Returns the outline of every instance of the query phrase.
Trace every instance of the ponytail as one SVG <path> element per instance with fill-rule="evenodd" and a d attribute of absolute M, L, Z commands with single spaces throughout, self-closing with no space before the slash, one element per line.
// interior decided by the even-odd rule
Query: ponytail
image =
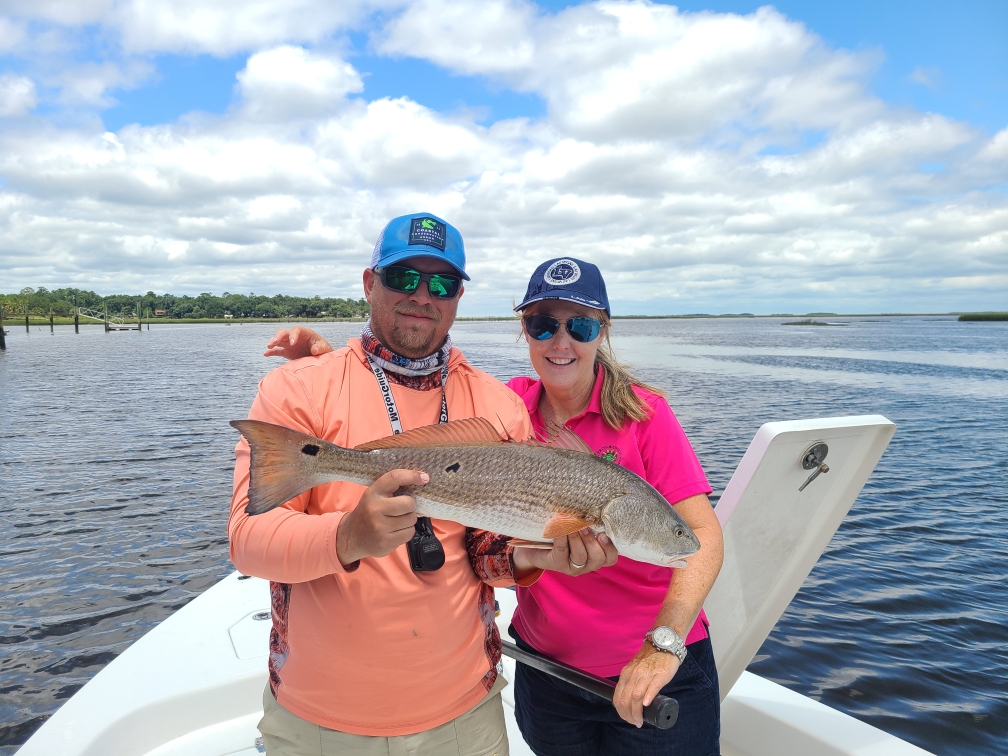
<path fill-rule="evenodd" d="M 627 366 L 619 362 L 614 354 L 610 339 L 610 331 L 611 321 L 604 311 L 598 311 L 597 316 L 602 323 L 604 330 L 604 342 L 600 343 L 595 362 L 604 368 L 605 375 L 601 393 L 601 405 L 602 415 L 607 425 L 616 430 L 621 429 L 627 418 L 637 422 L 643 421 L 649 418 L 651 413 L 650 407 L 638 396 L 633 387 L 636 386 L 661 396 L 666 396 L 663 391 L 640 380 L 631 374 Z"/>

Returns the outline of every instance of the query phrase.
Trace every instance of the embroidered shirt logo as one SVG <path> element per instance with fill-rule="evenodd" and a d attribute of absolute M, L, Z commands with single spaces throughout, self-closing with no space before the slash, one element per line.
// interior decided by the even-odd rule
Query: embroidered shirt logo
<path fill-rule="evenodd" d="M 620 450 L 616 447 L 612 445 L 603 447 L 596 452 L 597 456 L 610 462 L 617 463 L 618 465 L 620 458 Z"/>
<path fill-rule="evenodd" d="M 544 280 L 551 285 L 558 286 L 568 285 L 578 281 L 581 275 L 580 269 L 577 263 L 569 259 L 561 259 L 552 264 L 544 273 Z"/>
<path fill-rule="evenodd" d="M 408 242 L 410 246 L 419 245 L 427 245 L 444 251 L 446 244 L 446 225 L 434 219 L 426 218 L 412 218 Z"/>

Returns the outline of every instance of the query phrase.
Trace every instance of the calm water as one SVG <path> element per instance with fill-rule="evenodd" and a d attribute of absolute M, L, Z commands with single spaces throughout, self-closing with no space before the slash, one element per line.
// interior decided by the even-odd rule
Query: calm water
<path fill-rule="evenodd" d="M 960 323 L 945 319 L 843 320 L 847 327 L 785 327 L 771 319 L 616 322 L 616 349 L 649 381 L 668 389 L 670 402 L 688 433 L 716 491 L 722 490 L 758 427 L 765 421 L 880 412 L 898 424 L 897 435 L 838 533 L 749 669 L 940 754 L 1004 754 L 1008 742 L 1008 323 Z M 236 435 L 226 421 L 246 415 L 258 381 L 272 366 L 260 353 L 272 326 L 156 326 L 150 331 L 105 334 L 98 328 L 25 332 L 9 323 L 8 349 L 0 361 L 0 755 L 10 755 L 60 704 L 138 637 L 231 571 L 225 531 Z M 502 378 L 530 370 L 513 324 L 459 323 L 452 336 L 473 363 Z M 336 324 L 321 328 L 335 344 L 358 332 L 360 325 Z"/>

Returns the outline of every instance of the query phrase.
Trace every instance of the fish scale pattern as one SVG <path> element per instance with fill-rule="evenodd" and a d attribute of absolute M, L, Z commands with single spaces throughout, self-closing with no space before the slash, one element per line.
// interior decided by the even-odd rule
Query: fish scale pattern
<path fill-rule="evenodd" d="M 593 523 L 599 523 L 603 507 L 614 499 L 635 489 L 634 474 L 593 456 L 566 450 L 515 444 L 497 443 L 454 447 L 389 449 L 370 452 L 376 472 L 398 467 L 423 470 L 432 477 L 428 484 L 413 491 L 423 515 L 462 522 L 469 526 L 528 539 L 542 539 L 547 524 L 559 513 L 569 514 Z"/>

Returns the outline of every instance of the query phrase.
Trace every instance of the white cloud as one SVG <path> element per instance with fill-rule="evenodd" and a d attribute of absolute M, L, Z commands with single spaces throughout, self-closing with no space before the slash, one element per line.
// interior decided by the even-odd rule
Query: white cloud
<path fill-rule="evenodd" d="M 122 48 L 129 54 L 172 52 L 197 53 L 225 56 L 286 43 L 316 42 L 377 10 L 395 8 L 402 4 L 401 0 L 289 0 L 279 3 L 268 0 L 220 0 L 210 3 L 200 0 L 174 0 L 168 3 L 157 0 L 34 0 L 30 3 L 8 1 L 0 3 L 0 9 L 11 17 L 29 20 L 44 20 L 66 27 L 95 23 L 118 34 Z"/>
<path fill-rule="evenodd" d="M 115 8 L 114 0 L 32 0 L 31 4 L 18 0 L 0 0 L 0 12 L 10 16 L 32 20 L 44 20 L 64 25 L 88 24 L 98 22 Z"/>
<path fill-rule="evenodd" d="M 24 29 L 18 24 L 14 23 L 8 19 L 0 17 L 0 52 L 9 52 L 15 48 L 24 38 Z"/>
<path fill-rule="evenodd" d="M 553 123 L 593 139 L 734 139 L 752 131 L 764 132 L 766 140 L 794 130 L 831 128 L 877 115 L 881 104 L 865 96 L 864 81 L 877 62 L 874 53 L 853 54 L 827 50 L 815 35 L 767 6 L 748 16 L 680 13 L 675 7 L 639 2 L 601 2 L 569 8 L 555 16 L 537 16 L 530 4 L 505 0 L 468 2 L 424 0 L 388 24 L 377 46 L 387 54 L 425 58 L 459 73 L 487 75 L 546 97 Z M 462 44 L 443 44 L 444 39 L 462 40 Z"/>
<path fill-rule="evenodd" d="M 909 77 L 910 81 L 932 89 L 936 89 L 941 79 L 941 71 L 935 67 L 925 67 L 917 66 L 911 73 Z"/>
<path fill-rule="evenodd" d="M 980 154 L 981 159 L 992 161 L 1008 161 L 1008 126 L 997 133 L 984 148 Z"/>
<path fill-rule="evenodd" d="M 140 60 L 131 60 L 120 64 L 111 62 L 77 64 L 64 69 L 53 81 L 60 89 L 59 101 L 65 105 L 75 106 L 86 105 L 104 108 L 115 104 L 115 100 L 108 94 L 109 90 L 122 88 L 129 89 L 134 88 L 153 76 L 154 70 L 150 63 Z"/>
<path fill-rule="evenodd" d="M 13 117 L 22 116 L 34 109 L 37 103 L 36 91 L 34 82 L 27 77 L 13 74 L 0 75 L 0 117 Z"/>
<path fill-rule="evenodd" d="M 600 2 L 547 15 L 525 2 L 439 3 L 427 0 L 393 16 L 374 42 L 386 54 L 422 57 L 454 73 L 479 75 L 544 98 L 546 116 L 480 125 L 465 114 L 441 115 L 404 96 L 366 101 L 367 80 L 332 49 L 326 34 L 362 10 L 268 5 L 125 4 L 87 7 L 136 50 L 185 49 L 225 54 L 248 44 L 255 48 L 237 79 L 237 101 L 227 113 L 107 134 L 91 124 L 55 125 L 32 115 L 0 130 L 0 245 L 4 250 L 4 288 L 78 283 L 108 291 L 224 289 L 359 296 L 360 273 L 380 228 L 391 216 L 422 209 L 447 217 L 465 234 L 473 277 L 463 312 L 505 312 L 538 261 L 561 253 L 600 263 L 619 312 L 985 309 L 996 306 L 1008 276 L 1008 202 L 999 188 L 1008 178 L 1008 128 L 991 138 L 947 117 L 888 107 L 866 87 L 876 55 L 829 49 L 813 32 L 766 7 L 751 15 L 691 14 L 643 2 Z M 101 102 L 126 63 L 82 72 L 76 103 Z M 233 12 L 233 29 L 220 19 Z"/>
<path fill-rule="evenodd" d="M 519 0 L 487 0 L 478 3 L 472 2 L 447 3 L 436 0 L 422 0 L 411 5 L 386 26 L 379 40 L 379 50 L 388 54 L 426 58 L 444 67 L 466 74 L 490 74 L 507 75 L 514 81 L 526 74 L 533 65 L 538 41 L 536 37 L 537 9 L 533 4 Z"/>
<path fill-rule="evenodd" d="M 363 84 L 359 75 L 354 68 L 339 58 L 310 53 L 301 47 L 283 46 L 255 54 L 248 59 L 246 67 L 237 76 L 240 88 L 250 113 L 259 116 L 286 119 L 321 115 L 344 103 L 346 94 L 362 92 Z"/>
<path fill-rule="evenodd" d="M 223 56 L 244 50 L 260 48 L 286 41 L 309 42 L 318 41 L 356 15 L 357 2 L 320 2 L 309 0 L 295 0 L 279 3 L 262 0 L 226 0 L 209 4 L 200 0 L 166 3 L 155 0 L 132 0 L 117 7 L 112 22 L 121 29 L 124 49 L 134 52 L 165 51 L 203 52 Z"/>

